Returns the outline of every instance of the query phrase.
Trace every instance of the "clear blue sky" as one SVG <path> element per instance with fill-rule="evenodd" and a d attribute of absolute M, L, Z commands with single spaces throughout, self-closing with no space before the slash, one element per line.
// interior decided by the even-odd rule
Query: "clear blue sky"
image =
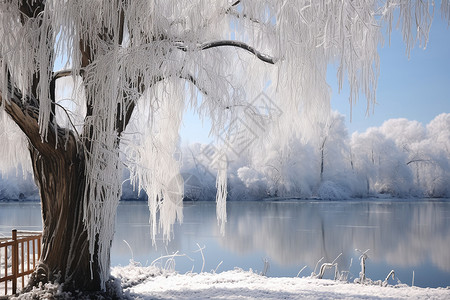
<path fill-rule="evenodd" d="M 450 113 L 450 29 L 440 16 L 440 12 L 436 11 L 429 38 L 428 46 L 425 50 L 415 45 L 409 60 L 406 54 L 406 49 L 399 31 L 395 29 L 392 34 L 390 47 L 386 36 L 385 45 L 379 50 L 380 58 L 380 74 L 377 92 L 377 104 L 370 110 L 370 114 L 366 115 L 366 99 L 362 96 L 353 108 L 352 120 L 350 124 L 350 106 L 348 101 L 349 93 L 348 87 L 344 85 L 343 90 L 338 95 L 338 90 L 335 69 L 331 67 L 328 76 L 329 83 L 333 91 L 331 103 L 333 109 L 338 111 L 346 116 L 347 126 L 350 135 L 355 131 L 363 132 L 370 127 L 382 125 L 384 121 L 393 118 L 406 118 L 410 120 L 417 120 L 425 125 L 437 115 L 444 112 Z M 200 142 L 207 143 L 211 140 L 208 136 L 209 123 L 205 121 L 205 127 L 192 112 L 186 112 L 183 126 L 180 133 L 183 142 Z"/>
<path fill-rule="evenodd" d="M 425 50 L 416 46 L 411 52 L 410 60 L 406 54 L 406 49 L 399 31 L 393 30 L 390 47 L 387 38 L 384 47 L 379 49 L 380 59 L 380 73 L 377 92 L 377 104 L 369 111 L 370 115 L 366 115 L 366 98 L 360 98 L 359 102 L 353 106 L 352 120 L 350 124 L 350 107 L 348 102 L 349 92 L 345 86 L 339 95 L 337 92 L 336 74 L 328 74 L 329 82 L 333 90 L 331 105 L 333 109 L 337 110 L 346 116 L 349 133 L 356 131 L 361 132 L 372 126 L 381 126 L 384 121 L 393 118 L 406 118 L 410 120 L 417 120 L 425 125 L 439 114 L 445 112 L 450 113 L 450 29 L 437 11 L 432 25 L 428 44 Z"/>

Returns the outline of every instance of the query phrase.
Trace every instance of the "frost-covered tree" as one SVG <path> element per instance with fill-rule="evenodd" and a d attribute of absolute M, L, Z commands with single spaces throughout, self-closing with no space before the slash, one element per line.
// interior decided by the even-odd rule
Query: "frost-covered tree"
<path fill-rule="evenodd" d="M 293 129 L 327 117 L 329 94 L 325 78 L 328 62 L 337 62 L 340 85 L 347 78 L 351 88 L 351 103 L 362 93 L 370 105 L 374 100 L 379 69 L 377 47 L 382 41 L 383 22 L 390 32 L 397 11 L 408 50 L 417 41 L 425 46 L 434 8 L 434 1 L 391 0 L 259 1 L 219 0 L 167 1 L 95 0 L 91 1 L 5 0 L 0 2 L 0 93 L 4 169 L 18 163 L 33 173 L 40 192 L 43 222 L 43 254 L 29 286 L 58 279 L 68 289 L 103 290 L 109 277 L 109 259 L 116 210 L 121 192 L 122 154 L 133 184 L 148 194 L 153 236 L 160 227 L 167 236 L 174 221 L 182 219 L 181 203 L 182 187 L 179 178 L 179 162 L 176 157 L 179 127 L 185 106 L 191 105 L 201 116 L 212 120 L 212 134 L 221 134 L 230 122 L 245 112 L 252 114 L 252 98 L 267 87 L 267 94 L 283 114 L 276 124 L 270 124 L 258 137 L 276 135 L 289 138 Z M 219 160 L 217 185 L 218 217 L 225 221 L 224 202 L 227 193 L 226 160 Z M 71 100 L 56 98 L 62 78 L 74 86 Z M 3 135 L 19 130 L 24 135 L 12 141 Z M 442 0 L 441 12 L 449 18 L 449 0 Z M 258 128 L 262 120 L 259 116 L 244 128 Z M 289 144 L 281 142 L 280 148 Z"/>
<path fill-rule="evenodd" d="M 347 137 L 347 130 L 344 121 L 344 117 L 338 113 L 333 111 L 325 123 L 320 125 L 321 129 L 321 133 L 319 139 L 319 143 L 320 169 L 320 178 L 322 182 L 324 179 L 324 173 L 330 173 L 332 174 L 340 171 L 344 172 L 345 165 L 340 166 L 336 164 L 339 162 L 345 163 L 345 159 L 344 156 L 347 156 L 348 149 L 346 149 L 348 144 Z"/>
<path fill-rule="evenodd" d="M 415 171 L 415 184 L 422 190 L 424 195 L 432 197 L 448 197 L 450 194 L 450 189 L 448 185 L 450 178 L 450 113 L 442 113 L 432 120 L 426 127 L 426 138 L 412 145 L 414 155 L 409 158 L 408 165 Z"/>
<path fill-rule="evenodd" d="M 353 133 L 351 142 L 353 166 L 356 174 L 360 181 L 365 180 L 365 184 L 367 188 L 367 193 L 383 193 L 398 196 L 408 195 L 412 186 L 413 177 L 411 170 L 407 165 L 408 158 L 406 153 L 402 151 L 402 149 L 397 147 L 393 140 L 386 137 L 379 128 L 370 128 L 364 133 Z"/>
<path fill-rule="evenodd" d="M 321 132 L 319 136 L 318 151 L 320 170 L 320 186 L 318 192 L 319 197 L 324 198 L 342 198 L 349 197 L 352 191 L 354 180 L 354 174 L 351 169 L 351 159 L 349 141 L 347 130 L 345 126 L 344 117 L 333 110 L 330 115 L 325 124 L 320 124 Z"/>

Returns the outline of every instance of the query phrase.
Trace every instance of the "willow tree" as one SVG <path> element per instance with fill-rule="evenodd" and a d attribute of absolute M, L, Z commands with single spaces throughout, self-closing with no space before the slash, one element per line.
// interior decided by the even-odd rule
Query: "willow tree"
<path fill-rule="evenodd" d="M 369 104 L 374 102 L 379 69 L 377 48 L 382 42 L 382 29 L 390 31 L 397 12 L 408 49 L 417 41 L 425 46 L 435 2 L 402 0 L 248 1 L 142 1 L 120 0 L 69 1 L 47 0 L 5 0 L 0 2 L 0 99 L 2 115 L 3 169 L 19 163 L 33 174 L 40 192 L 43 223 L 43 255 L 29 285 L 58 280 L 66 289 L 103 290 L 109 277 L 109 260 L 116 211 L 121 192 L 121 175 L 124 164 L 130 169 L 130 176 L 137 189 L 143 189 L 148 193 L 153 235 L 160 229 L 167 235 L 176 219 L 182 221 L 182 185 L 177 178 L 179 163 L 174 156 L 178 140 L 178 131 L 184 108 L 191 106 L 204 118 L 212 120 L 212 134 L 228 135 L 222 131 L 232 119 L 259 136 L 276 136 L 281 148 L 295 126 L 312 126 L 315 120 L 325 118 L 329 107 L 329 92 L 325 77 L 328 62 L 337 62 L 340 84 L 346 78 L 351 88 L 351 104 L 362 92 Z M 261 129 L 258 112 L 252 101 L 263 90 L 282 113 L 273 123 Z M 226 161 L 218 164 L 218 219 L 224 220 L 224 201 L 226 197 Z M 62 78 L 74 86 L 70 101 L 57 98 L 57 88 Z M 448 18 L 449 2 L 443 0 L 441 10 Z"/>

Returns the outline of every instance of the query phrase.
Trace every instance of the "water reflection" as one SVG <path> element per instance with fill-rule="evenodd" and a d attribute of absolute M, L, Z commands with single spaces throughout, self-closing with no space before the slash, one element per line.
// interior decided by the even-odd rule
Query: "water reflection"
<path fill-rule="evenodd" d="M 268 257 L 271 263 L 270 276 L 295 276 L 300 268 L 305 265 L 310 266 L 303 275 L 308 275 L 322 256 L 325 261 L 331 262 L 341 253 L 338 263 L 341 270 L 349 270 L 350 260 L 354 260 L 350 270 L 354 277 L 358 276 L 359 268 L 357 248 L 363 250 L 370 249 L 367 264 L 367 275 L 373 279 L 383 279 L 391 269 L 395 269 L 398 276 L 404 283 L 411 284 L 412 271 L 415 270 L 415 284 L 421 286 L 450 286 L 450 255 L 448 249 L 450 242 L 450 203 L 435 201 L 406 201 L 394 202 L 382 201 L 346 202 L 292 201 L 288 202 L 228 202 L 228 219 L 225 236 L 221 236 L 217 225 L 214 202 L 199 202 L 187 204 L 184 211 L 184 224 L 174 226 L 174 236 L 169 245 L 158 239 L 156 251 L 151 245 L 148 223 L 148 210 L 140 203 L 128 203 L 119 207 L 117 232 L 113 250 L 117 262 L 122 263 L 130 258 L 130 249 L 121 239 L 126 239 L 132 247 L 135 259 L 144 262 L 152 260 L 159 256 L 177 251 L 193 256 L 193 251 L 197 249 L 196 243 L 206 245 L 205 254 L 207 262 L 206 270 L 214 269 L 220 261 L 224 259 L 223 269 L 231 269 L 235 266 L 262 270 L 261 258 Z M 193 263 L 188 261 L 176 266 L 179 271 L 189 271 Z"/>
<path fill-rule="evenodd" d="M 240 203 L 231 203 L 229 222 L 227 226 L 227 236 L 221 239 L 223 246 L 239 252 L 252 251 L 256 248 L 262 248 L 275 260 L 281 264 L 299 263 L 316 260 L 321 257 L 326 261 L 332 261 L 341 251 L 344 256 L 354 252 L 355 247 L 362 250 L 371 249 L 369 255 L 373 261 L 384 261 L 389 264 L 403 266 L 418 265 L 430 261 L 438 268 L 450 272 L 450 252 L 447 248 L 450 243 L 450 207 L 448 203 L 419 203 L 403 202 L 399 203 L 367 202 L 360 203 L 338 202 L 298 202 L 296 203 L 248 203 L 244 209 Z"/>
<path fill-rule="evenodd" d="M 206 261 L 205 272 L 214 269 L 223 261 L 218 271 L 232 269 L 237 266 L 244 269 L 263 270 L 262 258 L 268 257 L 270 263 L 269 276 L 295 276 L 303 266 L 308 265 L 302 275 L 310 275 L 320 257 L 324 257 L 324 262 L 331 262 L 342 252 L 338 262 L 340 270 L 350 270 L 353 277 L 358 277 L 359 268 L 357 248 L 363 250 L 370 249 L 367 264 L 367 276 L 375 280 L 384 279 L 390 270 L 394 269 L 398 278 L 404 283 L 411 284 L 413 269 L 415 273 L 415 285 L 426 287 L 450 286 L 450 201 L 382 201 L 378 200 L 358 202 L 342 201 L 331 202 L 309 201 L 260 202 L 231 202 L 227 204 L 228 218 L 225 237 L 220 234 L 215 213 L 215 204 L 211 202 L 185 203 L 183 224 L 174 226 L 172 241 L 168 244 L 158 238 L 156 248 L 151 244 L 148 209 L 145 202 L 126 202 L 119 205 L 111 260 L 113 265 L 127 264 L 131 257 L 145 265 L 162 255 L 177 252 L 188 255 L 193 261 L 184 256 L 176 259 L 176 269 L 180 272 L 201 271 L 202 259 L 197 244 L 207 247 L 203 250 Z M 39 203 L 0 203 L 0 233 L 9 235 L 12 228 L 28 230 L 40 230 L 42 226 Z M 348 265 L 353 258 L 351 269 Z M 131 248 L 123 240 L 127 241 Z"/>
<path fill-rule="evenodd" d="M 27 230 L 38 231 L 42 230 L 42 225 L 41 208 L 39 202 L 0 202 L 0 236 L 11 236 L 11 229 L 23 230 Z"/>

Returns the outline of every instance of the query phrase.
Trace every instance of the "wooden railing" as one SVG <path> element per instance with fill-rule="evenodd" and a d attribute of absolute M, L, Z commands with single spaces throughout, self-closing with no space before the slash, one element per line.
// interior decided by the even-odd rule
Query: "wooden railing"
<path fill-rule="evenodd" d="M 11 238 L 0 238 L 0 296 L 4 290 L 4 295 L 12 294 L 16 294 L 18 282 L 21 283 L 22 289 L 24 288 L 27 277 L 33 272 L 41 254 L 41 242 L 42 236 L 41 232 L 23 231 L 12 230 L 12 234 Z M 10 281 L 11 285 L 8 284 Z"/>

